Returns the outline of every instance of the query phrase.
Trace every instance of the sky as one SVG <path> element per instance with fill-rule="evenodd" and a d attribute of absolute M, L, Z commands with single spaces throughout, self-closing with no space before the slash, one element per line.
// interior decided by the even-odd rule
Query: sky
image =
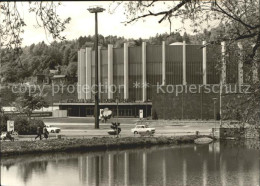
<path fill-rule="evenodd" d="M 128 38 L 132 38 L 136 39 L 141 38 L 145 39 L 151 36 L 155 36 L 157 33 L 161 34 L 167 32 L 168 34 L 170 29 L 169 25 L 169 21 L 165 21 L 159 24 L 158 22 L 161 18 L 160 16 L 156 17 L 150 17 L 145 19 L 145 21 L 141 20 L 137 22 L 126 25 L 122 23 L 127 20 L 124 14 L 124 7 L 120 6 L 116 9 L 114 13 L 112 14 L 108 12 L 109 5 L 116 6 L 115 2 L 87 2 L 79 1 L 77 2 L 62 2 L 62 4 L 57 10 L 58 14 L 63 18 L 71 17 L 71 22 L 68 24 L 66 29 L 63 33 L 68 40 L 76 39 L 82 36 L 94 35 L 95 31 L 94 23 L 94 14 L 89 13 L 87 9 L 91 6 L 96 5 L 100 5 L 107 10 L 98 14 L 98 19 L 99 23 L 98 27 L 98 32 L 104 36 L 112 35 L 121 36 Z M 47 43 L 53 41 L 51 37 L 46 36 L 43 28 L 35 28 L 36 22 L 35 17 L 32 13 L 28 13 L 28 7 L 27 3 L 23 3 L 20 9 L 27 25 L 25 29 L 23 44 L 23 46 L 29 45 L 43 41 Z M 172 21 L 172 31 L 180 28 L 184 26 L 180 20 L 176 19 Z M 154 12 L 162 10 L 166 6 L 164 2 L 160 2 L 160 5 L 155 8 Z M 187 33 L 191 32 L 191 29 L 185 25 Z"/>

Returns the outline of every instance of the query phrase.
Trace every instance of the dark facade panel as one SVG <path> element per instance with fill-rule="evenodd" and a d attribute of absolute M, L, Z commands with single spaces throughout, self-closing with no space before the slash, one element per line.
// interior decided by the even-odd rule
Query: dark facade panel
<path fill-rule="evenodd" d="M 236 45 L 231 45 L 233 46 L 229 46 L 227 50 L 226 62 L 227 66 L 226 65 L 227 77 L 227 83 L 233 84 L 238 83 L 238 68 L 239 56 L 238 46 Z M 229 50 L 230 48 L 231 50 L 231 51 Z"/>
<path fill-rule="evenodd" d="M 101 75 L 101 85 L 102 83 L 101 90 L 101 98 L 99 99 L 104 100 L 106 100 L 108 97 L 108 86 L 107 88 L 108 82 L 108 52 L 109 51 L 101 49 L 103 50 L 100 50 L 100 63 L 101 71 L 100 69 Z"/>
<path fill-rule="evenodd" d="M 91 85 L 94 85 L 95 83 L 95 51 L 92 51 L 91 60 Z M 95 98 L 93 93 L 91 91 L 91 99 L 93 99 L 94 101 Z"/>
<path fill-rule="evenodd" d="M 202 70 L 202 50 L 201 45 L 186 45 L 186 76 L 187 84 L 201 84 L 203 83 L 202 79 L 203 75 Z"/>
<path fill-rule="evenodd" d="M 221 57 L 221 46 L 219 45 L 208 45 L 206 49 L 207 63 L 207 84 L 219 84 L 220 80 L 220 68 L 221 70 L 219 63 L 220 65 Z"/>
<path fill-rule="evenodd" d="M 123 48 L 115 48 L 113 51 L 113 84 L 117 86 L 117 90 L 114 94 L 114 98 L 118 97 L 120 99 L 124 99 L 124 64 L 124 52 Z"/>
<path fill-rule="evenodd" d="M 183 66 L 182 68 L 183 60 L 183 49 L 182 45 L 178 46 L 166 46 L 166 84 L 182 84 L 183 72 Z"/>
<path fill-rule="evenodd" d="M 162 84 L 162 46 L 160 45 L 147 45 L 146 54 L 147 63 L 146 67 L 147 71 L 147 81 L 148 85 L 147 90 L 147 98 L 148 100 L 152 100 L 152 85 Z"/>
<path fill-rule="evenodd" d="M 129 99 L 134 100 L 142 100 L 142 47 L 138 47 L 130 47 L 129 50 Z"/>

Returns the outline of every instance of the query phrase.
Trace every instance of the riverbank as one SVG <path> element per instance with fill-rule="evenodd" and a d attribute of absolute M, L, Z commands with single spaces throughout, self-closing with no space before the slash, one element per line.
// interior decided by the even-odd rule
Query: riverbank
<path fill-rule="evenodd" d="M 144 147 L 156 145 L 179 144 L 195 143 L 193 141 L 199 137 L 192 135 L 190 136 L 185 136 L 163 137 L 123 137 L 119 138 L 109 137 L 103 137 L 99 138 L 95 137 L 91 138 L 79 139 L 74 138 L 72 139 L 54 139 L 48 140 L 26 141 L 15 141 L 13 142 L 9 141 L 5 141 L 1 142 L 1 156 L 8 156 L 15 155 L 43 153 L 64 152 L 72 152 L 87 151 L 104 150 L 120 148 L 122 149 L 140 147 Z"/>

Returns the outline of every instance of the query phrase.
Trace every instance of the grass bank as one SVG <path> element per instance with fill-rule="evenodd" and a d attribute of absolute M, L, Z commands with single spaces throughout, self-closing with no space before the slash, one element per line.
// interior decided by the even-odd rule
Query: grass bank
<path fill-rule="evenodd" d="M 195 136 L 187 136 L 165 137 L 121 137 L 123 138 L 104 137 L 100 138 L 94 137 L 90 139 L 89 138 L 83 139 L 58 139 L 30 141 L 15 141 L 13 142 L 9 141 L 5 141 L 1 142 L 1 156 L 19 155 L 26 154 L 42 153 L 63 152 L 70 152 L 87 151 L 104 150 L 120 148 L 125 149 L 127 148 L 144 147 L 156 145 L 179 144 L 194 143 L 194 140 L 199 137 Z"/>

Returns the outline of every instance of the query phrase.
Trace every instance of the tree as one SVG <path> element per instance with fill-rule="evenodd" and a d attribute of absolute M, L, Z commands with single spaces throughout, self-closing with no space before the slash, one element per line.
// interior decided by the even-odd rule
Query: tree
<path fill-rule="evenodd" d="M 70 77 L 76 77 L 77 73 L 77 62 L 73 62 L 69 64 L 66 70 L 66 75 Z"/>
<path fill-rule="evenodd" d="M 10 49 L 14 49 L 19 52 L 21 48 L 22 38 L 21 34 L 25 31 L 24 28 L 27 25 L 23 17 L 23 12 L 18 8 L 19 4 L 18 2 L 5 1 L 7 2 L 1 2 L 0 6 L 1 14 L 1 20 L 0 35 L 3 47 Z M 67 24 L 72 20 L 69 18 L 64 19 L 64 20 L 60 18 L 56 11 L 57 7 L 62 4 L 58 2 L 44 2 L 38 1 L 40 2 L 28 2 L 29 4 L 28 12 L 35 15 L 33 15 L 37 21 L 38 27 L 42 27 L 46 32 L 46 33 L 50 33 L 53 38 L 63 40 L 66 38 L 61 34 L 65 29 Z"/>
<path fill-rule="evenodd" d="M 125 7 L 125 12 L 127 19 L 124 23 L 127 24 L 149 17 L 159 17 L 158 22 L 159 24 L 165 21 L 169 21 L 170 32 L 171 34 L 171 22 L 176 18 L 181 18 L 183 22 L 190 20 L 191 22 L 191 27 L 196 35 L 201 30 L 206 29 L 200 26 L 203 25 L 207 25 L 207 29 L 209 29 L 211 33 L 207 33 L 206 37 L 199 37 L 202 39 L 207 39 L 206 45 L 218 45 L 225 40 L 228 49 L 225 54 L 227 64 L 232 63 L 228 54 L 233 54 L 238 51 L 237 42 L 241 43 L 243 47 L 242 52 L 243 64 L 248 70 L 245 75 L 251 88 L 251 94 L 244 94 L 245 99 L 244 103 L 240 103 L 239 108 L 242 113 L 242 118 L 243 122 L 250 122 L 253 124 L 257 124 L 259 119 L 258 116 L 260 104 L 260 89 L 259 85 L 260 73 L 260 60 L 260 0 L 224 0 L 220 1 L 214 0 L 210 1 L 190 0 L 180 0 L 176 1 L 167 2 L 164 10 L 161 9 L 163 2 L 157 1 L 145 1 L 117 2 L 117 8 L 121 5 Z M 258 71 L 258 78 L 254 81 L 251 80 L 255 70 Z M 234 106 L 232 110 L 236 113 Z M 222 63 L 220 59 L 218 63 Z"/>
<path fill-rule="evenodd" d="M 20 93 L 19 97 L 16 100 L 13 104 L 17 110 L 21 113 L 25 113 L 30 121 L 32 113 L 34 110 L 38 110 L 43 108 L 43 107 L 47 108 L 49 106 L 47 102 L 44 100 L 44 96 L 39 93 L 40 92 L 35 89 L 32 89 L 32 87 L 28 87 L 28 88 L 24 93 Z"/>

